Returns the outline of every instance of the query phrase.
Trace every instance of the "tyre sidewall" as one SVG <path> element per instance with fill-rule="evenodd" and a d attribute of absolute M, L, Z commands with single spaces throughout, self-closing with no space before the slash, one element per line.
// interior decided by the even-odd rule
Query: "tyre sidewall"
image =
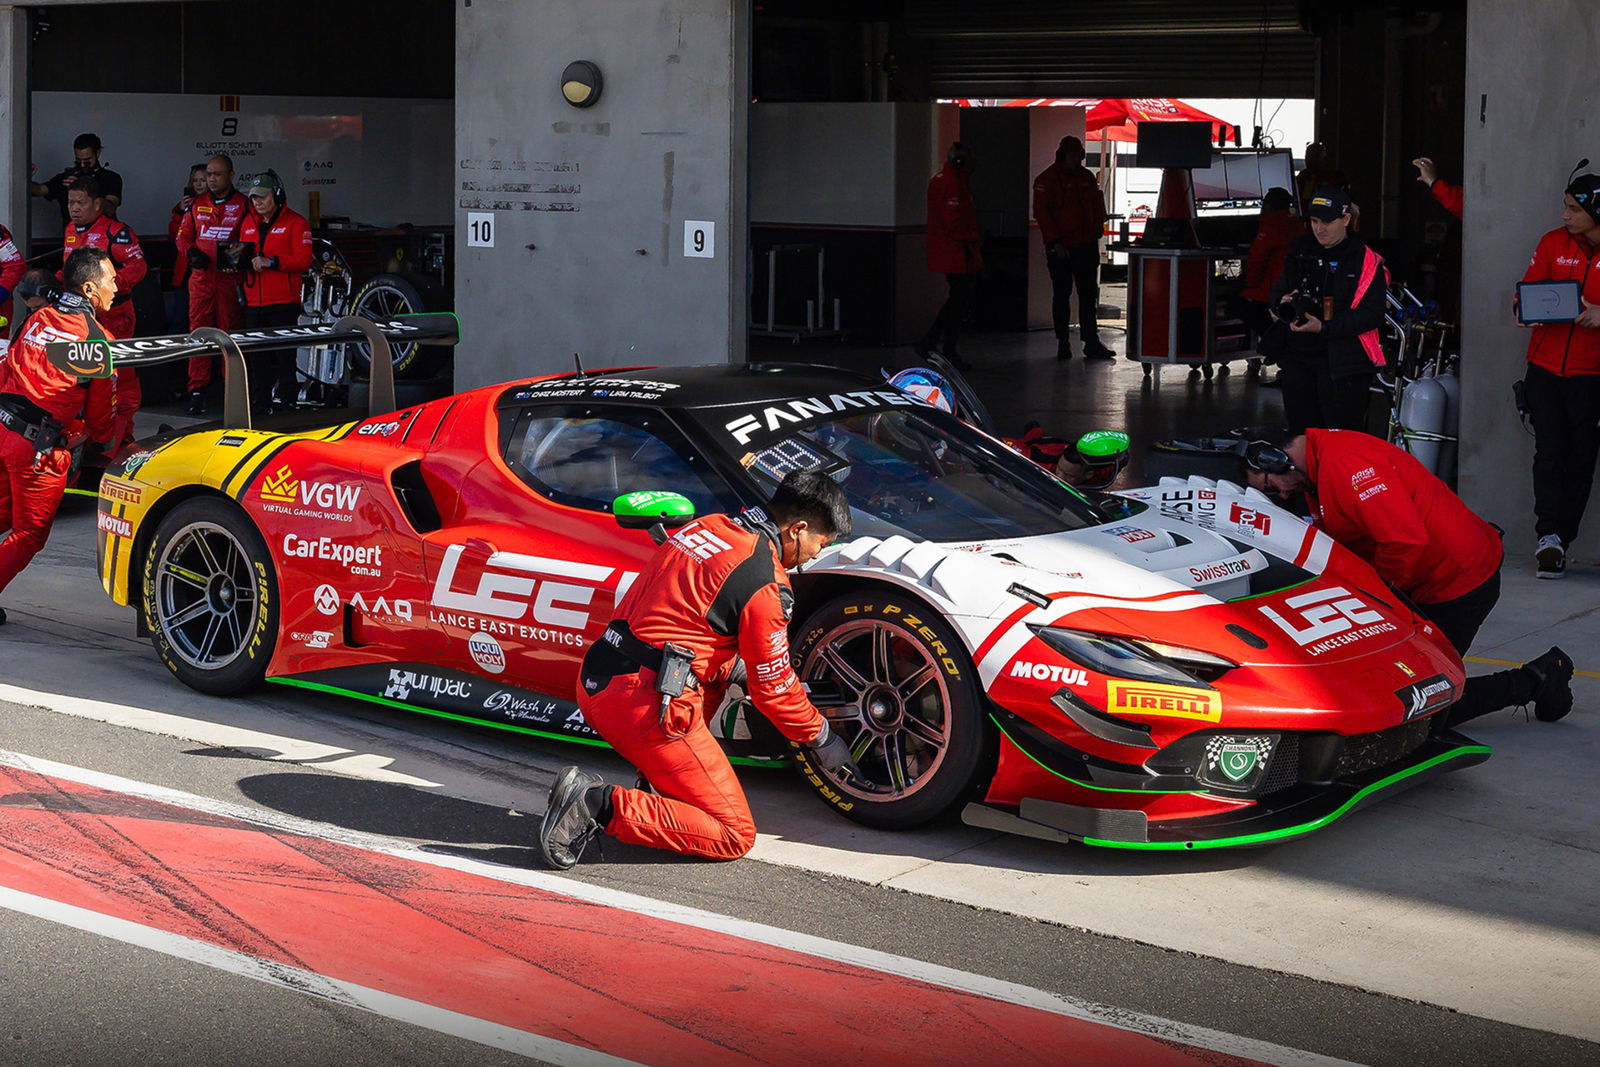
<path fill-rule="evenodd" d="M 944 761 L 935 773 L 935 779 L 901 800 L 875 801 L 839 787 L 824 774 L 803 748 L 795 752 L 795 763 L 802 777 L 825 801 L 850 818 L 865 825 L 886 829 L 907 829 L 926 823 L 967 799 L 978 786 L 986 784 L 993 771 L 996 746 L 985 716 L 986 705 L 972 661 L 958 637 L 930 605 L 910 595 L 868 587 L 825 603 L 807 618 L 794 645 L 793 659 L 802 671 L 807 659 L 825 634 L 846 622 L 873 621 L 894 625 L 907 639 L 917 643 L 939 665 L 951 698 L 945 726 L 949 739 Z"/>
<path fill-rule="evenodd" d="M 426 310 L 428 303 L 422 287 L 406 276 L 392 273 L 385 273 L 373 277 L 360 286 L 350 300 L 350 315 L 362 315 L 361 305 L 369 293 L 378 288 L 392 289 L 404 297 L 415 313 L 420 313 Z M 408 373 L 417 361 L 424 348 L 419 344 L 412 343 L 393 346 L 404 351 L 394 356 L 393 373 L 398 376 Z M 351 362 L 357 372 L 366 375 L 371 373 L 370 358 L 364 361 L 364 366 L 356 365 L 356 358 L 352 355 Z"/>
<path fill-rule="evenodd" d="M 247 516 L 233 502 L 216 499 L 200 499 L 182 503 L 160 522 L 142 562 L 142 608 L 154 647 L 167 668 L 187 686 L 212 695 L 230 695 L 246 691 L 260 683 L 275 650 L 279 615 L 276 574 L 264 541 Z M 197 522 L 209 522 L 226 530 L 243 549 L 255 584 L 257 603 L 243 654 L 217 670 L 202 670 L 192 666 L 177 655 L 158 620 L 155 566 L 163 551 L 181 529 Z"/>

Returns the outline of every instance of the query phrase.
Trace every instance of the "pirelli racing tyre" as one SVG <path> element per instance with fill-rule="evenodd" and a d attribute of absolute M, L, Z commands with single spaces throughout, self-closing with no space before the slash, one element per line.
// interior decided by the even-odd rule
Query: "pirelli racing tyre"
<path fill-rule="evenodd" d="M 279 614 L 275 572 L 265 543 L 246 515 L 232 502 L 214 498 L 199 498 L 182 503 L 161 521 L 144 557 L 142 569 L 142 607 L 154 646 L 171 673 L 192 688 L 213 695 L 233 695 L 249 689 L 261 681 L 275 647 Z"/>
<path fill-rule="evenodd" d="M 427 302 L 415 281 L 401 274 L 386 273 L 374 276 L 360 287 L 351 299 L 349 313 L 378 321 L 396 316 L 421 313 L 427 310 Z M 393 368 L 396 378 L 409 376 L 419 369 L 423 346 L 415 343 L 394 343 L 393 348 Z M 345 349 L 351 368 L 358 377 L 367 377 L 370 373 L 371 356 L 370 345 L 352 344 Z"/>
<path fill-rule="evenodd" d="M 866 588 L 824 604 L 805 621 L 793 651 L 799 674 L 832 728 L 848 742 L 861 775 L 845 780 L 819 767 L 802 751 L 795 760 L 803 778 L 830 804 L 856 822 L 882 829 L 907 829 L 926 823 L 962 802 L 993 774 L 996 740 L 984 714 L 985 700 L 969 656 L 947 624 L 925 602 L 879 588 Z"/>

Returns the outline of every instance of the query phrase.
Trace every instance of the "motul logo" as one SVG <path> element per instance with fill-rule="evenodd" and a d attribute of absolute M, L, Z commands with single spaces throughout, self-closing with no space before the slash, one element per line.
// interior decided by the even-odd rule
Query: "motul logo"
<path fill-rule="evenodd" d="M 1013 677 L 1055 682 L 1070 686 L 1081 686 L 1087 684 L 1086 672 L 1082 669 L 1068 668 L 1057 665 L 1032 663 L 1023 661 L 1016 661 L 1011 665 L 1010 676 Z"/>

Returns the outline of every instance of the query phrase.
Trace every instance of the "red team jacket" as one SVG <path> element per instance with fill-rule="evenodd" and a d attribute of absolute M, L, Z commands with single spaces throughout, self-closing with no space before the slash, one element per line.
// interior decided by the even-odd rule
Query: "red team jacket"
<path fill-rule="evenodd" d="M 722 514 L 706 515 L 674 533 L 632 586 L 617 611 L 635 637 L 657 648 L 670 641 L 694 649 L 694 672 L 704 683 L 702 690 L 685 692 L 684 698 L 719 702 L 736 657 L 743 657 L 748 672 L 746 690 L 760 712 L 788 739 L 801 743 L 815 740 L 824 721 L 806 694 L 789 661 L 788 626 L 794 596 L 780 560 L 775 528 L 754 508 L 735 518 Z M 703 703 L 696 713 L 705 716 Z"/>
<path fill-rule="evenodd" d="M 1463 218 L 1464 196 L 1463 186 L 1450 184 L 1441 179 L 1436 178 L 1429 188 L 1432 195 L 1437 202 L 1458 219 Z"/>
<path fill-rule="evenodd" d="M 264 221 L 254 210 L 248 213 L 241 227 L 240 240 L 254 243 L 257 255 L 277 258 L 278 262 L 275 268 L 264 271 L 246 273 L 244 280 L 245 301 L 248 306 L 257 307 L 300 302 L 302 274 L 311 267 L 313 260 L 311 231 L 306 219 L 286 206 L 280 206 L 270 219 Z"/>
<path fill-rule="evenodd" d="M 939 273 L 952 274 L 975 273 L 983 267 L 976 207 L 968 176 L 958 168 L 946 163 L 927 185 L 927 212 L 926 259 L 929 270 Z"/>
<path fill-rule="evenodd" d="M 77 377 L 57 369 L 45 356 L 45 343 L 78 340 L 105 334 L 92 324 L 87 315 L 65 311 L 53 305 L 45 305 L 31 315 L 25 328 L 0 361 L 0 392 L 23 395 L 66 427 L 69 440 L 85 434 L 90 440 L 105 442 L 110 439 L 115 411 L 115 378 L 92 379 L 85 387 Z"/>
<path fill-rule="evenodd" d="M 148 265 L 137 237 L 131 227 L 102 214 L 85 229 L 69 222 L 64 233 L 65 256 L 82 247 L 101 248 L 109 253 L 116 271 L 117 297 L 113 307 L 100 316 L 100 323 L 108 333 L 117 338 L 131 337 L 135 331 L 135 314 L 131 299 L 132 290 L 146 276 Z"/>
<path fill-rule="evenodd" d="M 1246 299 L 1264 303 L 1269 301 L 1273 287 L 1282 274 L 1291 240 L 1306 233 L 1306 222 L 1285 208 L 1264 213 L 1259 218 L 1257 231 L 1248 254 L 1245 270 L 1245 283 L 1240 295 Z"/>
<path fill-rule="evenodd" d="M 1594 269 L 1600 261 L 1600 250 L 1561 227 L 1547 233 L 1541 238 L 1521 281 L 1579 280 L 1582 297 L 1591 303 L 1600 303 L 1600 270 Z M 1550 323 L 1533 326 L 1527 356 L 1527 361 L 1560 376 L 1600 375 L 1600 329 L 1583 328 L 1571 323 Z"/>
<path fill-rule="evenodd" d="M 1070 166 L 1054 163 L 1038 175 L 1033 182 L 1033 214 L 1046 247 L 1060 240 L 1068 247 L 1082 247 L 1096 244 L 1101 237 L 1106 214 L 1103 197 L 1094 174 L 1082 165 Z"/>
<path fill-rule="evenodd" d="M 15 242 L 11 234 L 4 225 L 0 225 L 0 291 L 0 316 L 12 319 L 12 293 L 26 272 L 27 267 L 25 259 Z M 0 328 L 0 336 L 9 336 L 10 328 Z"/>
<path fill-rule="evenodd" d="M 1328 535 L 1373 565 L 1383 579 L 1421 606 L 1456 599 L 1478 587 L 1500 568 L 1504 550 L 1498 531 L 1469 509 L 1447 486 L 1407 452 L 1360 431 L 1308 429 L 1305 470 L 1314 487 L 1308 497 L 1318 524 Z"/>

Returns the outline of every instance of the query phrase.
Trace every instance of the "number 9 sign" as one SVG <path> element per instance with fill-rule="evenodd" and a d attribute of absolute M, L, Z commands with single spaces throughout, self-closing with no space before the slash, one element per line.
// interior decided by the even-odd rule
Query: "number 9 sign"
<path fill-rule="evenodd" d="M 686 220 L 684 224 L 684 256 L 695 258 L 715 258 L 715 225 L 714 221 Z"/>

